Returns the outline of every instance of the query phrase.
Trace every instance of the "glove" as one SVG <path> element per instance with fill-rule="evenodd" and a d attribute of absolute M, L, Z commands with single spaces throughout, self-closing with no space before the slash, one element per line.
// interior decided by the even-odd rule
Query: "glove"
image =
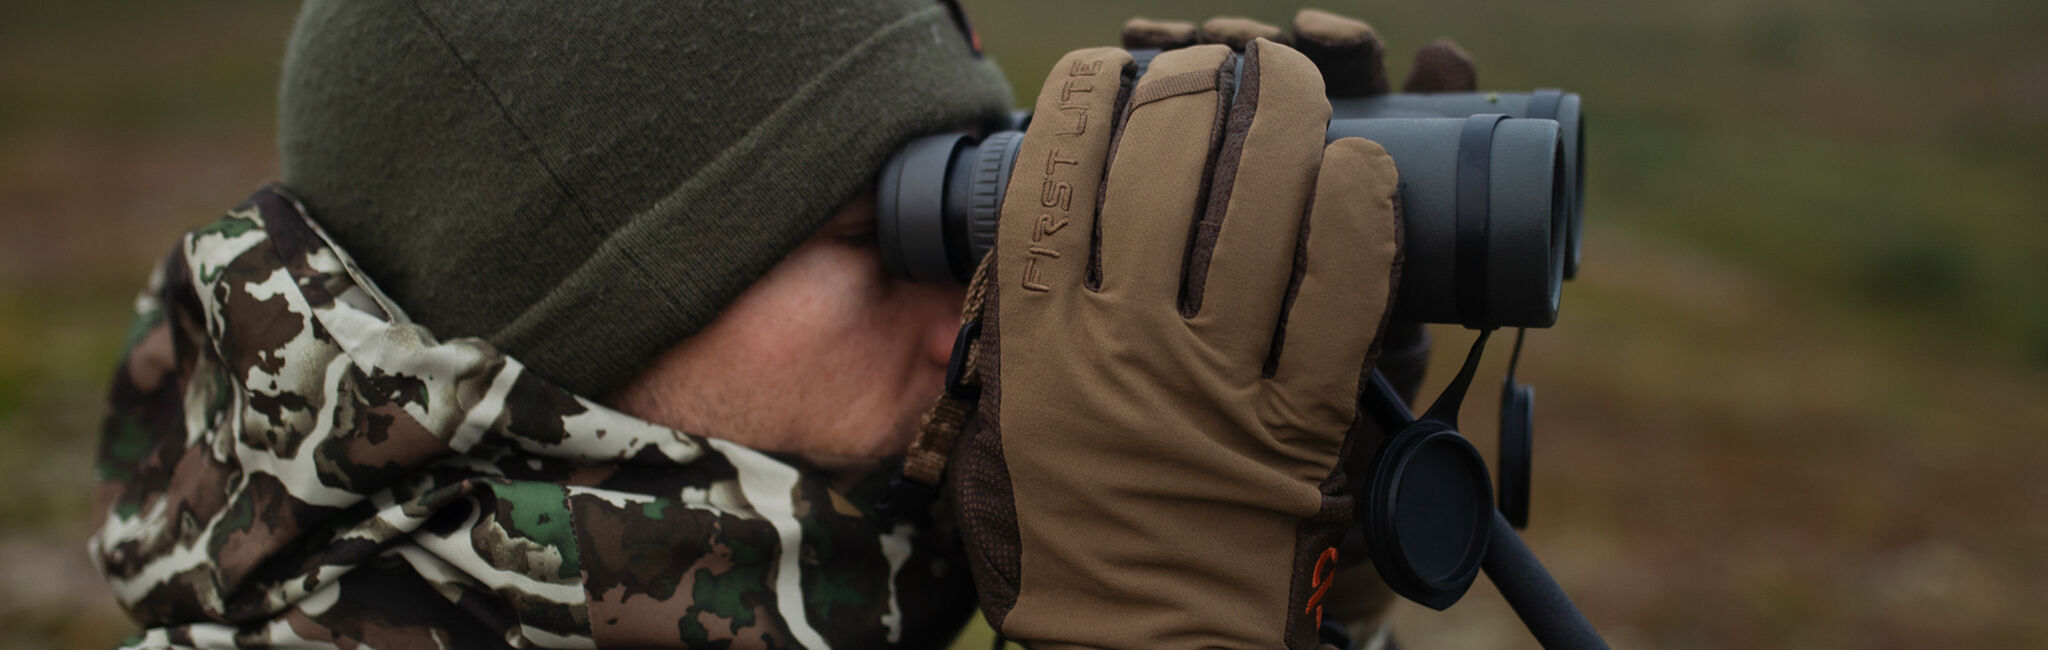
<path fill-rule="evenodd" d="M 985 614 L 999 632 L 1032 647 L 1315 647 L 1320 607 L 1352 509 L 1342 467 L 1360 419 L 1355 400 L 1398 280 L 1400 236 L 1394 163 L 1378 145 L 1354 137 L 1324 145 L 1329 112 L 1322 74 L 1306 55 L 1276 41 L 1255 37 L 1237 52 L 1222 44 L 1195 45 L 1160 54 L 1138 80 L 1128 52 L 1109 48 L 1072 51 L 1047 76 L 1004 200 L 996 243 L 967 308 L 983 323 L 972 357 L 979 402 L 950 454 L 947 476 Z"/>
<path fill-rule="evenodd" d="M 1275 26 L 1240 17 L 1214 16 L 1198 27 L 1193 23 L 1132 17 L 1122 29 L 1121 39 L 1125 48 L 1171 50 L 1202 43 L 1225 44 L 1237 50 L 1256 37 L 1290 43 L 1317 64 L 1329 97 L 1366 97 L 1388 93 L 1391 86 L 1385 66 L 1384 48 L 1376 33 L 1366 22 L 1316 9 L 1302 9 L 1294 16 L 1291 37 Z M 1476 68 L 1469 55 L 1452 40 L 1441 38 L 1418 49 L 1401 91 L 1408 93 L 1477 91 Z M 1413 402 L 1428 362 L 1429 336 L 1420 322 L 1391 322 L 1383 340 L 1385 352 L 1377 366 L 1406 400 Z"/>
<path fill-rule="evenodd" d="M 1122 41 L 1125 48 L 1171 50 L 1203 43 L 1223 44 L 1238 50 L 1257 37 L 1291 44 L 1315 62 L 1324 79 L 1329 97 L 1358 97 L 1386 94 L 1391 87 L 1385 67 L 1384 48 L 1375 31 L 1365 22 L 1315 9 L 1303 9 L 1294 17 L 1292 38 L 1274 26 L 1246 18 L 1221 16 L 1208 19 L 1200 27 L 1188 22 L 1142 18 L 1129 19 L 1122 30 Z M 1402 91 L 1408 93 L 1476 91 L 1476 71 L 1469 56 L 1450 39 L 1440 39 L 1418 49 Z"/>
<path fill-rule="evenodd" d="M 1302 9 L 1293 19 L 1291 37 L 1275 26 L 1239 17 L 1213 17 L 1201 24 L 1134 17 L 1123 26 L 1121 40 L 1125 48 L 1171 50 L 1203 43 L 1217 43 L 1238 48 L 1258 37 L 1290 43 L 1318 65 L 1329 97 L 1364 97 L 1385 94 L 1391 87 L 1380 38 L 1366 22 L 1315 9 Z M 1379 622 L 1396 596 L 1377 576 L 1366 555 L 1362 536 L 1353 533 L 1340 549 L 1339 572 L 1325 599 L 1326 616 L 1349 627 L 1352 638 L 1364 638 L 1383 628 Z M 1476 91 L 1476 69 L 1469 55 L 1450 39 L 1439 39 L 1418 49 L 1401 91 L 1409 93 Z M 1427 366 L 1430 337 L 1420 322 L 1393 322 L 1384 331 L 1377 368 L 1412 406 Z M 1361 423 L 1360 453 L 1371 454 L 1386 434 L 1369 421 Z"/>

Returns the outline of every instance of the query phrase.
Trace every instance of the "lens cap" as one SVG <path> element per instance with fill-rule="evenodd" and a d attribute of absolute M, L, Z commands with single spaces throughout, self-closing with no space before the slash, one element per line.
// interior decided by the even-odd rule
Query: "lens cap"
<path fill-rule="evenodd" d="M 1440 611 L 1461 599 L 1477 575 L 1489 538 L 1493 507 L 1487 469 L 1479 453 L 1456 431 L 1435 420 L 1420 420 L 1398 434 L 1383 447 L 1376 461 L 1364 509 L 1363 526 L 1377 572 L 1394 591 L 1413 601 Z"/>
<path fill-rule="evenodd" d="M 1499 482 L 1497 499 L 1499 509 L 1508 522 L 1518 529 L 1525 528 L 1528 522 L 1530 482 L 1532 470 L 1533 435 L 1533 387 L 1516 383 L 1512 378 L 1503 382 L 1502 403 L 1500 417 L 1498 465 Z"/>

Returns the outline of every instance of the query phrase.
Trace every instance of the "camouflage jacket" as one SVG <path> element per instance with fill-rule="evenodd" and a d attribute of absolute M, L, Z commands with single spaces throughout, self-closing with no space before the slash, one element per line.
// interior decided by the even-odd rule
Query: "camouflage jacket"
<path fill-rule="evenodd" d="M 873 471 L 849 478 L 787 458 L 637 420 L 555 387 L 480 339 L 437 340 L 384 297 L 288 195 L 268 187 L 217 221 L 188 234 L 152 275 L 113 384 L 98 465 L 98 526 L 89 550 L 123 606 L 147 628 L 138 646 L 328 644 L 379 647 L 656 645 L 731 648 L 935 646 L 949 640 L 972 611 L 973 593 L 956 536 L 941 527 L 881 523 L 871 505 L 885 487 Z"/>

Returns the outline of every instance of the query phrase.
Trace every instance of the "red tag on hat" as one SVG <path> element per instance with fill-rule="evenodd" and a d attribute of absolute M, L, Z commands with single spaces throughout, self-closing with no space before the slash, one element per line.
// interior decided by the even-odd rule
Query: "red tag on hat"
<path fill-rule="evenodd" d="M 973 29 L 964 9 L 958 0 L 941 0 L 948 10 L 956 25 L 966 38 L 975 57 L 979 58 L 982 54 L 982 46 L 977 32 Z"/>

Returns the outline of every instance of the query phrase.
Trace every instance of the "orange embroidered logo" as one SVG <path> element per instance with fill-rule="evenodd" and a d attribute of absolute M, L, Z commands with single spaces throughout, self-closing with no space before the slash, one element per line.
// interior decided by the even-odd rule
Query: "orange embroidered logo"
<path fill-rule="evenodd" d="M 1317 626 L 1320 627 L 1322 622 L 1322 604 L 1327 592 L 1334 580 L 1334 575 L 1338 553 L 1335 547 L 1326 549 L 1318 558 L 1312 574 L 1311 586 L 1314 590 L 1307 603 L 1304 614 L 1314 614 Z"/>

